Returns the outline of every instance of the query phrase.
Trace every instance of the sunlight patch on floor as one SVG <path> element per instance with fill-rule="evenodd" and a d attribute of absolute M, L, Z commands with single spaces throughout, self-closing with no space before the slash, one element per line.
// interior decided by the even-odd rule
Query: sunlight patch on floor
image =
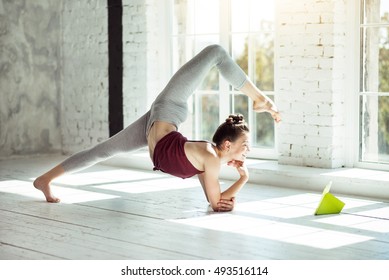
<path fill-rule="evenodd" d="M 160 172 L 154 172 L 156 173 L 121 169 L 116 169 L 114 170 L 87 172 L 65 175 L 54 180 L 52 184 L 57 184 L 73 186 L 88 186 L 92 188 L 134 194 L 171 190 L 197 187 L 201 186 L 197 179 L 185 179 L 185 180 L 167 175 Z"/>
<path fill-rule="evenodd" d="M 64 175 L 54 180 L 53 183 L 60 184 L 64 184 L 74 186 L 86 186 L 95 184 L 100 185 L 105 183 L 124 182 L 133 182 L 163 178 L 167 177 L 166 175 L 159 173 L 143 172 L 131 170 L 123 169 L 116 169 L 114 170 L 110 170 L 87 172 L 77 173 Z"/>
<path fill-rule="evenodd" d="M 199 187 L 200 185 L 198 181 L 193 179 L 186 179 L 184 180 L 177 178 L 166 177 L 166 178 L 147 180 L 147 179 L 137 182 L 115 183 L 92 186 L 97 189 L 111 190 L 126 193 L 133 193 L 140 194 L 138 193 L 157 192 L 171 190 L 186 189 L 190 188 Z"/>
<path fill-rule="evenodd" d="M 204 217 L 199 217 L 187 219 L 169 220 L 172 222 L 198 227 L 211 230 L 223 231 L 250 236 L 271 240 L 279 241 L 299 245 L 303 245 L 323 249 L 331 249 L 361 242 L 367 241 L 374 238 L 362 235 L 346 233 L 332 230 L 328 230 L 315 227 L 298 225 L 258 218 L 254 218 L 231 214 L 225 214 L 223 215 L 212 215 Z"/>
<path fill-rule="evenodd" d="M 331 249 L 367 241 L 375 238 L 369 235 L 369 231 L 377 233 L 386 233 L 389 229 L 389 221 L 380 219 L 380 217 L 386 217 L 389 213 L 388 208 L 380 208 L 366 211 L 366 207 L 380 207 L 383 205 L 379 202 L 352 198 L 342 198 L 346 203 L 349 210 L 354 209 L 355 213 L 347 213 L 339 215 L 314 216 L 314 211 L 321 199 L 321 195 L 308 193 L 267 199 L 238 204 L 233 213 L 223 214 L 216 214 L 200 217 L 186 219 L 170 220 L 173 222 L 213 230 L 223 231 L 272 240 L 282 241 L 288 243 L 313 247 L 323 249 Z M 347 228 L 355 228 L 366 231 L 366 234 L 352 234 L 347 232 Z M 296 222 L 289 219 L 302 218 L 310 225 L 300 225 Z M 328 228 L 323 228 L 319 223 L 335 226 Z M 318 226 L 311 226 L 312 223 L 318 222 Z"/>
<path fill-rule="evenodd" d="M 182 219 L 170 220 L 172 222 L 183 224 L 190 225 L 213 230 L 227 231 L 232 232 L 237 232 L 242 229 L 249 227 L 260 227 L 272 224 L 276 222 L 268 220 L 248 217 L 236 215 L 226 214 L 216 214 L 216 213 L 208 216 L 198 217 L 186 219 Z"/>
<path fill-rule="evenodd" d="M 100 200 L 111 199 L 119 197 L 117 196 L 109 195 L 96 192 L 87 191 L 70 188 L 60 187 L 53 184 L 54 194 L 61 199 L 61 203 L 70 204 Z M 4 181 L 0 181 L 0 193 L 8 193 L 41 200 L 45 200 L 43 193 L 33 187 L 32 182 L 19 180 L 8 180 Z"/>
<path fill-rule="evenodd" d="M 358 229 L 375 232 L 382 233 L 389 233 L 389 220 L 375 219 L 370 218 L 372 217 L 361 216 L 357 215 L 345 215 L 326 217 L 315 220 L 315 222 L 327 224 L 332 225 L 336 225 Z"/>
<path fill-rule="evenodd" d="M 359 215 L 363 215 L 371 217 L 377 217 L 377 218 L 389 220 L 389 207 L 383 207 L 385 208 L 381 208 L 369 210 L 358 212 Z"/>
<path fill-rule="evenodd" d="M 283 241 L 290 243 L 318 248 L 325 249 L 332 249 L 349 245 L 368 241 L 374 239 L 373 237 L 355 234 L 351 234 L 337 231 L 326 230 L 322 230 L 311 234 L 297 236 L 289 238 Z"/>
<path fill-rule="evenodd" d="M 321 195 L 305 193 L 307 194 L 302 194 L 280 197 L 276 198 L 264 199 L 264 200 L 238 204 L 235 210 L 238 211 L 262 215 L 267 216 L 283 218 L 295 218 L 307 216 L 312 215 L 321 197 Z"/>
<path fill-rule="evenodd" d="M 62 203 L 70 204 L 117 198 L 122 195 L 119 193 L 128 194 L 135 194 L 192 188 L 200 186 L 198 180 L 192 179 L 184 179 L 177 178 L 158 172 L 146 172 L 122 169 L 117 169 L 113 170 L 108 170 L 78 173 L 61 176 L 51 183 L 53 193 L 56 197 L 60 198 Z M 12 180 L 0 181 L 0 192 L 9 193 L 44 200 L 43 194 L 34 188 L 32 183 L 36 178 L 30 178 L 26 181 L 20 180 Z M 114 195 L 102 193 L 102 190 L 115 192 Z M 89 190 L 81 190 L 76 187 L 89 187 Z"/>

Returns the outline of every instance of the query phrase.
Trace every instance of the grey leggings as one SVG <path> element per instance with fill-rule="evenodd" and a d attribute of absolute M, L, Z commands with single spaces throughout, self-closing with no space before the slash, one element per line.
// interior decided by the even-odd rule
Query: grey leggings
<path fill-rule="evenodd" d="M 143 147 L 147 146 L 147 135 L 150 128 L 155 121 L 162 121 L 170 123 L 177 127 L 187 119 L 187 100 L 201 83 L 212 67 L 216 65 L 222 76 L 233 86 L 238 90 L 245 84 L 247 77 L 240 67 L 233 61 L 225 50 L 218 45 L 212 45 L 207 47 L 184 65 L 177 71 L 160 94 L 156 98 L 149 111 L 133 123 L 115 135 L 103 142 L 89 149 L 76 153 L 61 163 L 66 173 L 78 171 L 121 153 L 133 151 Z"/>

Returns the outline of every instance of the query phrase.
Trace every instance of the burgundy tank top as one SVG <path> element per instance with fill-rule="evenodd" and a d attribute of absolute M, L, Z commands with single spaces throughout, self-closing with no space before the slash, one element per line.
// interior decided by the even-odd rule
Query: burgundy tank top
<path fill-rule="evenodd" d="M 172 131 L 161 139 L 158 142 L 155 147 L 153 158 L 154 167 L 153 170 L 158 170 L 184 179 L 189 178 L 197 174 L 203 173 L 205 171 L 200 171 L 193 166 L 187 158 L 185 153 L 184 146 L 188 140 L 180 133 L 176 131 Z"/>

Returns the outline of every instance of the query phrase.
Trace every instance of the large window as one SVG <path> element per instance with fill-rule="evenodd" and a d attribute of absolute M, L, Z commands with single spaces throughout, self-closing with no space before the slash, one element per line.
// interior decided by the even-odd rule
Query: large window
<path fill-rule="evenodd" d="M 172 46 L 171 50 L 173 65 L 173 71 L 175 71 L 207 45 L 218 43 L 223 46 L 257 86 L 270 97 L 274 98 L 274 1 L 262 0 L 171 0 L 172 22 Z M 188 120 L 182 128 L 185 134 L 194 139 L 200 139 L 211 140 L 214 132 L 220 123 L 224 121 L 230 113 L 239 113 L 244 115 L 250 126 L 252 138 L 253 155 L 260 157 L 275 157 L 275 135 L 273 119 L 267 114 L 257 114 L 252 111 L 252 103 L 247 97 L 231 87 L 224 79 L 220 78 L 217 70 L 213 68 L 190 102 L 189 106 L 192 111 Z"/>
<path fill-rule="evenodd" d="M 360 32 L 361 36 L 360 69 L 360 136 L 360 161 L 364 162 L 381 163 L 389 163 L 389 0 L 361 0 L 361 19 Z"/>

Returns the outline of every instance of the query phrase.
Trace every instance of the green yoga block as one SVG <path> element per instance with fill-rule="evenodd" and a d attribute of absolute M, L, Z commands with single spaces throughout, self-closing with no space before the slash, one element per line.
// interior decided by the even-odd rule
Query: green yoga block
<path fill-rule="evenodd" d="M 334 196 L 334 195 L 329 192 L 332 184 L 332 182 L 330 182 L 325 188 L 320 202 L 315 212 L 315 215 L 336 214 L 340 213 L 344 207 L 345 203 L 340 200 Z"/>

